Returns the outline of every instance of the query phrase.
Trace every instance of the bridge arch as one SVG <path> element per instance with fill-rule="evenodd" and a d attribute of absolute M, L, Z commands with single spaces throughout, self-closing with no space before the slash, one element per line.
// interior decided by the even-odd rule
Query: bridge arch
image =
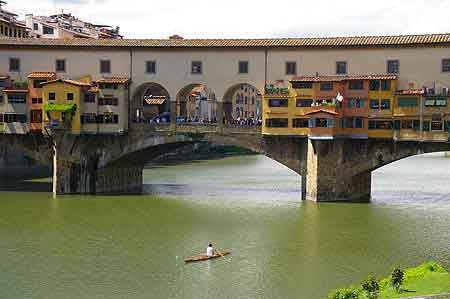
<path fill-rule="evenodd" d="M 204 83 L 190 83 L 179 90 L 176 96 L 176 116 L 179 117 L 178 121 L 185 122 L 194 122 L 217 123 L 217 105 L 218 101 L 214 90 Z"/>
<path fill-rule="evenodd" d="M 136 88 L 130 102 L 130 119 L 131 123 L 148 122 L 154 117 L 160 115 L 165 112 L 170 112 L 171 108 L 170 101 L 171 97 L 167 89 L 162 85 L 158 83 L 154 82 L 147 82 L 143 83 Z"/>
<path fill-rule="evenodd" d="M 248 119 L 259 120 L 262 116 L 262 96 L 261 87 L 259 88 L 253 83 L 244 83 L 240 82 L 234 84 L 227 89 L 224 94 L 222 99 L 223 111 L 223 116 L 225 123 L 230 124 L 236 123 L 237 119 Z"/>

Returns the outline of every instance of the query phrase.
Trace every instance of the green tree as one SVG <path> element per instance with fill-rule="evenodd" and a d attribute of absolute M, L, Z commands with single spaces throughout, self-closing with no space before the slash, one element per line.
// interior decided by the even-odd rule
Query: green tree
<path fill-rule="evenodd" d="M 360 293 L 358 289 L 354 288 L 341 288 L 343 289 L 338 289 L 333 291 L 329 296 L 329 299 L 359 299 L 360 297 Z"/>
<path fill-rule="evenodd" d="M 371 274 L 367 279 L 362 282 L 362 289 L 367 293 L 367 297 L 370 299 L 377 299 L 379 295 L 380 288 L 378 280 L 373 276 Z"/>
<path fill-rule="evenodd" d="M 404 280 L 404 271 L 398 267 L 394 269 L 391 275 L 391 281 L 393 288 L 397 291 L 395 292 L 400 293 Z"/>

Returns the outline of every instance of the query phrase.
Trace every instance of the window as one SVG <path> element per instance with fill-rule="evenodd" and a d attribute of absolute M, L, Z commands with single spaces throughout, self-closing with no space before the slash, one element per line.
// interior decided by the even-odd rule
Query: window
<path fill-rule="evenodd" d="M 100 60 L 100 73 L 111 73 L 111 64 L 110 60 Z"/>
<path fill-rule="evenodd" d="M 192 61 L 191 66 L 191 74 L 202 74 L 202 62 L 200 61 Z"/>
<path fill-rule="evenodd" d="M 4 121 L 4 116 L 1 112 L 0 114 L 0 123 L 3 123 Z"/>
<path fill-rule="evenodd" d="M 292 82 L 292 88 L 297 89 L 312 89 L 313 87 L 313 86 L 312 82 Z"/>
<path fill-rule="evenodd" d="M 46 80 L 33 80 L 33 88 L 42 88 L 41 84 L 46 82 Z"/>
<path fill-rule="evenodd" d="M 430 121 L 423 121 L 422 130 L 425 131 L 430 131 L 431 126 L 430 125 Z"/>
<path fill-rule="evenodd" d="M 9 61 L 9 71 L 14 72 L 19 72 L 20 70 L 20 59 L 18 58 L 10 58 Z"/>
<path fill-rule="evenodd" d="M 8 102 L 11 103 L 26 103 L 26 99 L 27 95 L 23 93 L 12 93 L 8 95 Z"/>
<path fill-rule="evenodd" d="M 286 62 L 286 75 L 296 75 L 297 73 L 297 66 L 296 62 Z"/>
<path fill-rule="evenodd" d="M 33 123 L 42 123 L 42 110 L 31 110 L 30 113 L 30 122 Z"/>
<path fill-rule="evenodd" d="M 376 130 L 374 129 L 381 130 L 392 130 L 393 126 L 392 123 L 393 125 L 392 121 L 373 120 L 369 120 L 369 130 Z"/>
<path fill-rule="evenodd" d="M 381 110 L 390 110 L 391 108 L 391 100 L 387 99 L 383 99 L 382 101 L 381 99 Z"/>
<path fill-rule="evenodd" d="M 383 91 L 387 91 L 391 90 L 391 81 L 389 80 L 381 80 L 381 88 Z"/>
<path fill-rule="evenodd" d="M 112 83 L 100 83 L 99 86 L 100 89 L 118 89 L 118 84 Z"/>
<path fill-rule="evenodd" d="M 353 81 L 349 81 L 349 89 L 352 90 L 360 90 L 364 89 L 364 81 L 362 80 L 351 80 Z"/>
<path fill-rule="evenodd" d="M 442 98 L 440 97 L 432 98 L 434 97 L 429 97 L 425 98 L 424 106 L 427 107 L 446 107 L 447 105 L 447 99 L 443 97 Z"/>
<path fill-rule="evenodd" d="M 42 98 L 32 98 L 32 104 L 42 104 L 43 101 Z"/>
<path fill-rule="evenodd" d="M 293 128 L 308 128 L 309 126 L 309 119 L 305 118 L 295 118 L 297 119 L 293 119 Z"/>
<path fill-rule="evenodd" d="M 96 94 L 92 93 L 88 93 L 85 95 L 84 102 L 89 103 L 95 103 Z"/>
<path fill-rule="evenodd" d="M 387 73 L 392 74 L 399 74 L 399 60 L 388 60 L 387 63 Z"/>
<path fill-rule="evenodd" d="M 415 130 L 419 130 L 420 128 L 420 120 L 402 120 L 401 123 L 401 129 L 406 129 L 410 130 L 414 129 Z"/>
<path fill-rule="evenodd" d="M 244 99 L 244 104 L 248 104 L 248 96 L 245 96 Z"/>
<path fill-rule="evenodd" d="M 431 121 L 431 130 L 434 131 L 442 131 L 443 129 L 443 122 L 441 121 Z"/>
<path fill-rule="evenodd" d="M 3 103 L 4 97 L 3 93 L 0 93 L 0 103 Z"/>
<path fill-rule="evenodd" d="M 97 123 L 97 115 L 94 113 L 86 113 L 81 115 L 81 123 L 84 124 L 93 124 Z"/>
<path fill-rule="evenodd" d="M 27 118 L 26 114 L 4 114 L 4 122 L 7 123 L 25 123 L 27 122 Z"/>
<path fill-rule="evenodd" d="M 354 118 L 355 126 L 355 128 L 362 128 L 364 127 L 364 123 L 362 118 Z"/>
<path fill-rule="evenodd" d="M 56 72 L 66 72 L 66 61 L 63 59 L 57 59 L 56 62 Z"/>
<path fill-rule="evenodd" d="M 370 90 L 372 91 L 376 91 L 380 90 L 380 80 L 370 80 L 369 87 Z"/>
<path fill-rule="evenodd" d="M 52 92 L 53 93 L 49 93 L 48 96 L 48 100 L 51 101 L 55 100 L 56 98 L 56 94 Z"/>
<path fill-rule="evenodd" d="M 112 112 L 108 112 L 103 115 L 98 115 L 97 117 L 97 121 L 98 123 L 113 124 L 117 124 L 119 119 L 119 117 L 118 115 L 114 115 Z"/>
<path fill-rule="evenodd" d="M 69 101 L 73 101 L 74 99 L 74 94 L 72 93 L 67 93 L 67 95 L 66 100 Z"/>
<path fill-rule="evenodd" d="M 313 100 L 311 99 L 297 99 L 296 102 L 296 107 L 311 107 L 313 103 Z"/>
<path fill-rule="evenodd" d="M 336 61 L 336 74 L 347 74 L 347 62 L 342 61 L 338 61 L 337 63 Z"/>
<path fill-rule="evenodd" d="M 320 118 L 312 118 L 310 119 L 309 120 L 309 127 L 312 128 L 318 127 L 323 128 L 332 128 L 335 126 L 335 122 L 334 119 Z"/>
<path fill-rule="evenodd" d="M 370 109 L 379 109 L 379 100 L 370 100 Z"/>
<path fill-rule="evenodd" d="M 398 107 L 417 107 L 418 105 L 418 98 L 414 97 L 406 97 L 402 98 L 399 98 L 398 101 Z"/>
<path fill-rule="evenodd" d="M 43 34 L 46 35 L 53 35 L 54 33 L 54 28 L 46 26 L 43 26 Z"/>
<path fill-rule="evenodd" d="M 156 74 L 156 61 L 147 61 L 146 64 L 146 73 L 151 74 Z"/>
<path fill-rule="evenodd" d="M 348 99 L 346 102 L 347 109 L 348 108 L 364 108 L 364 103 L 365 103 L 364 99 Z"/>
<path fill-rule="evenodd" d="M 327 83 L 320 83 L 320 90 L 323 91 L 329 91 L 333 90 L 333 83 L 329 82 L 325 82 Z"/>
<path fill-rule="evenodd" d="M 238 66 L 238 70 L 239 74 L 248 74 L 249 70 L 249 65 L 248 61 L 239 61 Z"/>
<path fill-rule="evenodd" d="M 269 107 L 288 107 L 288 100 L 286 99 L 269 99 Z"/>
<path fill-rule="evenodd" d="M 255 105 L 255 97 L 252 97 L 251 100 L 251 104 L 254 105 Z"/>
<path fill-rule="evenodd" d="M 37 23 L 33 23 L 33 30 L 37 31 L 39 28 L 39 24 Z"/>
<path fill-rule="evenodd" d="M 450 72 L 450 59 L 443 59 L 442 62 L 442 72 Z"/>
<path fill-rule="evenodd" d="M 269 118 L 271 119 L 266 119 L 266 127 L 273 128 L 287 128 L 288 126 L 288 119 L 286 118 Z"/>
<path fill-rule="evenodd" d="M 98 99 L 98 105 L 101 106 L 117 106 L 118 104 L 118 98 L 110 96 L 106 96 L 106 97 Z"/>

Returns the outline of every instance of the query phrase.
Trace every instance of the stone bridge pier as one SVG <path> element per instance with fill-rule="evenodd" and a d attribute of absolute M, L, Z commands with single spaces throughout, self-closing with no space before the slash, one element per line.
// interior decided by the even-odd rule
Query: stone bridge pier
<path fill-rule="evenodd" d="M 306 199 L 317 202 L 336 201 L 370 201 L 371 195 L 372 172 L 381 167 L 401 159 L 411 156 L 424 153 L 448 151 L 450 147 L 448 143 L 427 142 L 413 141 L 403 141 L 397 142 L 393 140 L 371 139 L 360 140 L 348 139 L 338 139 L 334 140 L 308 140 L 306 188 Z"/>

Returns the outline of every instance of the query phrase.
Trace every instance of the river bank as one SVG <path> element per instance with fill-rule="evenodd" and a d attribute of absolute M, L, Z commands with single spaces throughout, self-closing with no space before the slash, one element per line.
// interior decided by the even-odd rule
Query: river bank
<path fill-rule="evenodd" d="M 409 268 L 404 270 L 404 274 L 403 283 L 398 291 L 396 291 L 391 282 L 391 276 L 384 278 L 379 281 L 379 299 L 408 298 L 448 298 L 450 293 L 450 274 L 441 266 L 437 263 L 433 262 L 428 262 L 414 268 Z M 331 292 L 329 296 L 330 299 L 342 299 L 346 298 L 359 299 L 365 299 L 369 297 L 366 291 L 364 291 L 362 287 L 352 287 L 347 289 L 339 289 Z"/>

